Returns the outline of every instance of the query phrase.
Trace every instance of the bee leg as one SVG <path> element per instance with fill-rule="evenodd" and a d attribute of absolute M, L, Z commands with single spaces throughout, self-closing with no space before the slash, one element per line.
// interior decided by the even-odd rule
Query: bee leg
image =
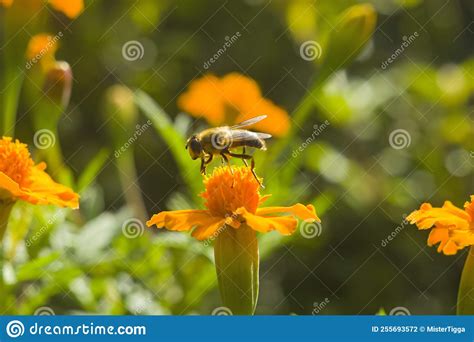
<path fill-rule="evenodd" d="M 243 157 L 242 160 L 245 166 L 248 167 L 248 163 L 247 162 Z M 243 147 L 242 154 L 245 155 L 246 153 L 246 149 L 244 145 Z"/>
<path fill-rule="evenodd" d="M 211 153 L 209 156 L 208 154 L 208 159 L 206 159 L 206 156 L 203 156 L 201 159 L 201 174 L 205 175 L 206 173 L 206 166 L 212 161 L 213 157 L 213 156 Z"/>
<path fill-rule="evenodd" d="M 229 166 L 231 173 L 232 175 L 233 173 L 233 172 L 228 156 L 227 157 L 226 153 L 229 154 L 231 153 L 227 151 L 222 151 L 221 154 L 220 154 L 223 160 L 223 162 L 224 162 Z"/>
<path fill-rule="evenodd" d="M 254 169 L 255 165 L 255 162 L 253 156 L 244 154 L 239 154 L 228 152 L 229 155 L 233 157 L 240 158 L 243 160 L 248 159 L 252 160 L 251 161 L 251 171 L 254 177 L 257 181 L 260 186 L 260 187 L 265 188 L 258 178 L 256 174 Z"/>
<path fill-rule="evenodd" d="M 200 173 L 203 175 L 207 174 L 206 173 L 206 166 L 205 157 L 203 157 L 202 159 L 201 157 L 201 162 Z"/>

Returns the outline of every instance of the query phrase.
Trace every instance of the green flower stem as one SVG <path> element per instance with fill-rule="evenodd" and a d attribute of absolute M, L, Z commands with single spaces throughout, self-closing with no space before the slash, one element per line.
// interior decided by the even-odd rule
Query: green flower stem
<path fill-rule="evenodd" d="M 148 218 L 147 212 L 139 186 L 136 170 L 133 150 L 131 148 L 117 158 L 117 164 L 119 176 L 127 203 L 132 210 L 134 215 L 144 223 Z"/>
<path fill-rule="evenodd" d="M 49 118 L 49 122 L 44 116 L 44 113 L 53 113 L 50 111 L 35 111 L 34 121 L 35 127 L 38 133 L 41 130 L 46 129 L 50 132 L 43 133 L 44 142 L 42 139 L 42 133 L 38 137 L 38 145 L 44 145 L 43 148 L 38 151 L 41 157 L 46 160 L 49 170 L 52 170 L 52 176 L 64 185 L 73 186 L 74 179 L 72 171 L 67 166 L 64 159 L 57 129 L 58 116 L 53 115 Z M 38 108 L 44 109 L 48 109 L 47 106 L 38 105 Z M 48 108 L 52 110 L 52 107 Z"/>
<path fill-rule="evenodd" d="M 8 220 L 12 209 L 15 202 L 13 201 L 0 200 L 0 244 L 2 243 L 5 232 L 8 224 Z"/>
<path fill-rule="evenodd" d="M 20 92 L 23 81 L 23 74 L 20 72 L 15 72 L 11 69 L 7 69 L 3 77 L 3 83 L 6 88 L 0 90 L 4 91 L 2 97 L 2 113 L 1 132 L 2 135 L 14 136 L 15 130 L 15 125 L 18 102 Z"/>
<path fill-rule="evenodd" d="M 237 230 L 229 226 L 225 226 L 224 230 L 217 237 L 214 249 L 216 269 L 220 292 L 222 300 L 224 306 L 231 310 L 234 315 L 253 315 L 257 305 L 259 286 L 259 254 L 258 243 L 255 231 L 245 224 L 243 224 Z"/>
<path fill-rule="evenodd" d="M 471 246 L 462 272 L 459 288 L 457 302 L 457 315 L 474 315 L 474 246 Z"/>
<path fill-rule="evenodd" d="M 3 240 L 6 230 L 8 223 L 9 217 L 12 209 L 15 202 L 11 201 L 0 200 L 0 307 L 3 312 L 5 307 L 6 295 L 7 294 L 5 281 L 4 280 L 4 249 Z"/>
<path fill-rule="evenodd" d="M 309 115 L 315 106 L 318 95 L 326 81 L 332 73 L 325 73 L 319 75 L 319 76 L 310 89 L 302 99 L 298 105 L 292 115 L 292 122 L 288 134 L 283 138 L 277 141 L 272 148 L 272 152 L 269 163 L 273 163 L 277 157 L 281 155 L 288 146 L 291 146 L 291 142 L 299 129 L 304 125 Z"/>

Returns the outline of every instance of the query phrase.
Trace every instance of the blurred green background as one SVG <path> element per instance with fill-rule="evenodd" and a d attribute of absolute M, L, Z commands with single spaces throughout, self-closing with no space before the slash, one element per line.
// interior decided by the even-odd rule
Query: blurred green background
<path fill-rule="evenodd" d="M 184 175 L 155 122 L 132 146 L 134 165 L 113 156 L 120 144 L 109 128 L 118 122 L 126 138 L 131 134 L 111 107 L 125 104 L 139 107 L 138 124 L 147 124 L 146 110 L 159 111 L 143 98 L 156 102 L 163 110 L 162 124 L 169 115 L 176 132 L 185 137 L 207 125 L 178 110 L 176 100 L 192 80 L 210 72 L 220 76 L 236 71 L 257 80 L 265 96 L 292 114 L 319 73 L 318 60 L 308 61 L 301 57 L 300 46 L 309 39 L 320 43 L 324 54 L 327 34 L 336 23 L 339 14 L 357 1 L 301 0 L 191 1 L 141 0 L 137 1 L 86 1 L 86 10 L 74 21 L 53 10 L 44 11 L 43 32 L 63 32 L 56 58 L 70 63 L 74 77 L 71 101 L 59 124 L 59 136 L 65 160 L 77 178 L 94 160 L 98 163 L 90 184 L 81 189 L 81 218 L 66 210 L 35 207 L 24 204 L 16 206 L 6 244 L 8 293 L 10 305 L 4 313 L 30 314 L 42 306 L 50 308 L 57 314 L 95 313 L 108 314 L 209 314 L 220 305 L 211 247 L 186 235 L 144 228 L 140 201 L 146 205 L 147 217 L 159 211 L 203 205 L 193 197 Z M 375 314 L 382 307 L 387 312 L 402 306 L 412 314 L 455 314 L 457 288 L 466 251 L 449 258 L 426 246 L 427 234 L 403 222 L 404 217 L 426 200 L 439 207 L 447 199 L 461 207 L 474 191 L 473 12 L 472 1 L 369 0 L 377 10 L 378 18 L 373 38 L 347 69 L 336 72 L 325 84 L 305 125 L 296 128 L 296 136 L 285 147 L 282 155 L 272 156 L 272 147 L 278 139 L 269 142 L 268 152 L 256 152 L 257 172 L 266 178 L 267 192 L 274 194 L 271 204 L 313 203 L 323 223 L 317 235 L 307 239 L 299 229 L 292 237 L 281 237 L 275 232 L 260 237 L 262 258 L 260 299 L 256 314 Z M 24 91 L 20 101 L 16 137 L 34 146 L 30 109 L 32 101 Z M 143 46 L 143 57 L 131 62 L 122 56 L 123 45 L 135 39 Z M 203 65 L 237 31 L 242 35 L 208 70 Z M 137 103 L 109 89 L 118 84 L 139 92 Z M 327 120 L 325 128 L 296 157 L 294 151 Z M 394 148 L 390 138 L 397 129 L 407 133 L 403 147 Z M 383 65 L 415 31 L 416 37 L 393 62 Z M 199 162 L 195 160 L 188 172 L 200 188 Z M 137 235 L 124 234 L 123 224 L 139 217 L 135 224 Z M 276 168 L 264 168 L 265 160 L 275 157 Z M 278 172 L 281 165 L 293 165 L 283 175 Z M 40 231 L 37 241 L 26 243 Z M 182 156 L 189 157 L 181 144 Z"/>

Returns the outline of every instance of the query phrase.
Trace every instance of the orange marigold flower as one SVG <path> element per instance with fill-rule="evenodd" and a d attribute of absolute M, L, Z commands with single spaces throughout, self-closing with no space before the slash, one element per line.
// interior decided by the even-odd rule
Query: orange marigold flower
<path fill-rule="evenodd" d="M 178 99 L 178 106 L 183 110 L 196 117 L 200 117 L 205 118 L 212 126 L 230 125 L 238 123 L 259 115 L 266 114 L 268 118 L 254 125 L 255 129 L 260 131 L 269 133 L 275 136 L 283 136 L 288 132 L 290 125 L 289 117 L 287 112 L 262 96 L 261 91 L 257 83 L 252 79 L 237 73 L 230 73 L 221 78 L 209 74 L 192 82 L 189 87 L 188 91 L 182 94 Z"/>
<path fill-rule="evenodd" d="M 46 0 L 54 8 L 59 11 L 64 13 L 67 16 L 72 19 L 77 17 L 81 13 L 84 8 L 84 4 L 83 0 Z M 13 4 L 14 0 L 0 0 L 0 4 L 6 7 L 10 7 Z M 21 2 L 25 0 L 15 0 Z M 37 1 L 39 6 L 41 4 Z M 25 5 L 29 5 L 26 2 Z"/>
<path fill-rule="evenodd" d="M 275 230 L 284 235 L 290 235 L 295 231 L 297 224 L 296 216 L 304 220 L 320 222 L 312 205 L 295 204 L 289 207 L 259 207 L 268 196 L 261 196 L 259 192 L 259 185 L 248 167 L 231 168 L 227 166 L 214 169 L 213 174 L 204 178 L 205 191 L 201 195 L 205 200 L 206 210 L 192 210 L 164 211 L 154 215 L 147 223 L 148 227 L 155 225 L 159 228 L 165 228 L 176 231 L 188 231 L 195 227 L 191 235 L 199 240 L 207 239 L 217 232 L 225 225 L 238 229 L 244 222 L 255 231 L 264 233 Z M 274 214 L 290 214 L 290 216 L 278 216 Z"/>
<path fill-rule="evenodd" d="M 34 61 L 34 63 L 39 62 L 44 69 L 48 69 L 55 61 L 55 54 L 58 47 L 57 38 L 45 33 L 41 33 L 33 36 L 28 43 L 26 52 L 26 56 L 30 64 Z"/>
<path fill-rule="evenodd" d="M 474 194 L 470 202 L 466 202 L 463 210 L 453 205 L 450 201 L 446 201 L 441 208 L 437 208 L 428 203 L 423 203 L 419 209 L 411 213 L 406 219 L 411 223 L 417 225 L 419 229 L 427 229 L 432 228 L 428 240 L 428 245 L 432 246 L 439 243 L 438 252 L 442 252 L 447 255 L 454 255 L 459 250 L 467 246 L 474 245 Z"/>
<path fill-rule="evenodd" d="M 2 5 L 6 7 L 10 7 L 12 5 L 13 1 L 14 0 L 0 0 L 0 5 Z"/>
<path fill-rule="evenodd" d="M 11 137 L 3 137 L 0 141 L 0 201 L 10 201 L 23 200 L 35 204 L 51 204 L 63 207 L 70 207 L 76 209 L 79 205 L 78 200 L 79 196 L 69 188 L 53 181 L 49 175 L 45 172 L 46 164 L 42 163 L 35 165 L 31 158 L 26 144 L 21 143 L 17 140 L 13 141 Z"/>
<path fill-rule="evenodd" d="M 62 12 L 67 16 L 72 19 L 77 17 L 82 11 L 84 7 L 84 5 L 83 0 L 48 0 L 48 1 L 51 5 L 53 7 L 57 10 Z"/>

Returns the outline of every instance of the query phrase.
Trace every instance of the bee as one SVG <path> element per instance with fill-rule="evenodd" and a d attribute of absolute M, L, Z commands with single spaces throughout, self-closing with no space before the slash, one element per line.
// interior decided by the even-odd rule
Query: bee
<path fill-rule="evenodd" d="M 206 174 L 206 167 L 213 159 L 214 155 L 220 155 L 224 162 L 230 166 L 229 157 L 241 158 L 245 165 L 248 167 L 247 160 L 251 160 L 251 172 L 261 187 L 263 187 L 254 170 L 255 164 L 253 156 L 246 153 L 246 147 L 256 148 L 262 150 L 266 150 L 266 145 L 265 140 L 272 137 L 270 134 L 255 132 L 243 129 L 244 128 L 259 122 L 267 117 L 267 115 L 261 115 L 242 122 L 233 126 L 225 126 L 207 129 L 197 134 L 192 135 L 187 141 L 186 148 L 193 160 L 201 158 L 201 166 L 200 170 L 201 174 Z M 237 153 L 230 151 L 238 147 L 242 147 L 242 153 Z"/>

